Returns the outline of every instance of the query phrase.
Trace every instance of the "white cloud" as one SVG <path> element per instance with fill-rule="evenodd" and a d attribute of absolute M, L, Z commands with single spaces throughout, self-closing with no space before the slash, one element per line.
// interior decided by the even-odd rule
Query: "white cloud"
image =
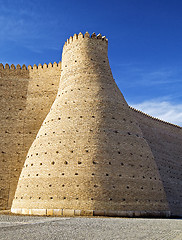
<path fill-rule="evenodd" d="M 167 101 L 161 101 L 156 99 L 155 101 L 155 99 L 150 101 L 145 101 L 141 103 L 135 104 L 131 104 L 132 107 L 139 110 L 152 116 L 160 119 L 177 125 L 182 126 L 182 104 L 173 104 Z"/>

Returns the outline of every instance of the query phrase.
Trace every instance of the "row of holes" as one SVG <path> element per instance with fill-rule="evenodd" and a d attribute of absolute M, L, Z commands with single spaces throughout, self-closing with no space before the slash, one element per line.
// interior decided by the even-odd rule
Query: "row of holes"
<path fill-rule="evenodd" d="M 137 134 L 132 134 L 129 132 L 127 132 L 128 135 L 136 136 L 137 137 L 141 137 Z M 116 130 L 112 131 L 117 134 L 117 133 L 121 133 L 120 132 Z M 42 136 L 44 135 L 40 135 L 38 136 L 36 137 L 38 138 Z M 90 129 L 90 132 L 93 132 L 93 129 Z M 54 134 L 57 132 L 53 131 L 52 133 Z M 65 133 L 65 130 L 61 131 L 64 133 Z M 77 130 L 76 128 L 76 132 L 80 132 Z M 103 132 L 106 132 L 106 130 L 103 130 Z M 43 134 L 46 135 L 47 135 L 47 133 Z M 127 135 L 122 135 L 125 136 Z M 20 131 L 19 133 L 21 133 Z M 7 133 L 8 133 L 8 132 L 7 131 Z M 143 137 L 142 136 L 142 138 L 143 138 Z"/>
<path fill-rule="evenodd" d="M 149 202 L 155 202 L 153 201 L 158 202 L 163 202 L 163 200 L 152 200 L 148 199 L 150 200 L 145 200 Z M 107 200 L 111 201 L 114 199 L 110 198 Z M 122 201 L 126 201 L 126 199 L 124 198 L 122 198 Z M 141 200 L 135 199 L 136 203 L 137 202 Z M 65 197 L 63 197 L 63 200 L 68 199 Z M 52 197 L 48 197 L 52 200 L 54 198 Z M 90 200 L 94 200 L 94 198 L 90 198 Z M 20 197 L 20 199 L 23 199 L 23 197 Z M 38 199 L 41 199 L 41 197 L 38 197 Z M 80 198 L 75 198 L 77 200 Z M 174 203 L 176 204 L 176 202 L 171 202 Z M 15 198 L 18 199 L 18 197 Z M 32 199 L 32 197 L 29 198 Z M 142 201 L 143 203 L 143 200 Z"/>
<path fill-rule="evenodd" d="M 45 124 L 51 121 L 54 121 L 54 119 L 52 119 L 49 121 L 43 123 Z M 114 117 L 113 117 L 110 119 L 116 120 L 118 120 Z M 61 120 L 61 117 L 58 117 L 58 120 Z M 125 117 L 124 119 L 123 117 L 123 121 L 126 121 Z M 93 118 L 95 118 L 95 116 L 90 116 Z M 66 117 L 69 119 L 71 119 L 71 117 Z M 83 116 L 80 116 L 80 118 L 83 118 Z M 130 123 L 133 123 L 133 121 L 130 121 Z M 105 118 L 105 116 L 101 116 L 104 118 Z M 67 102 L 64 103 L 67 104 Z"/>
<path fill-rule="evenodd" d="M 28 154 L 27 158 L 33 157 L 33 154 L 32 154 L 29 156 Z M 122 153 L 120 151 L 116 152 L 120 155 Z M 98 162 L 93 161 L 93 164 L 97 164 Z M 90 152 L 88 151 L 90 150 L 85 150 L 86 153 Z M 74 151 L 72 150 L 69 152 L 74 153 Z M 141 154 L 138 156 L 143 157 L 143 155 Z M 36 153 L 35 155 L 37 156 L 40 154 Z M 65 160 L 65 164 L 68 164 L 67 160 L 66 162 Z M 57 155 L 59 152 L 60 151 L 56 151 Z M 130 153 L 131 156 L 133 156 L 133 153 Z M 47 154 L 47 152 L 44 152 L 44 154 Z M 148 158 L 149 158 L 149 156 L 145 157 Z M 111 165 L 111 162 L 108 163 Z M 121 165 L 125 165 L 123 164 L 121 163 Z M 141 167 L 143 167 L 142 164 Z M 4 153 L 6 152 L 1 152 Z"/>
<path fill-rule="evenodd" d="M 124 176 L 122 174 L 118 174 L 119 178 L 120 177 Z M 105 176 L 110 176 L 108 173 L 105 173 Z M 75 172 L 75 176 L 78 176 L 80 174 L 76 173 Z M 146 179 L 146 177 L 144 176 L 141 177 L 144 179 Z M 66 174 L 64 173 L 60 174 L 64 176 Z M 90 174 L 93 176 L 96 174 L 94 173 Z M 157 180 L 157 179 L 155 176 L 153 179 L 156 180 Z M 30 177 L 30 174 L 26 175 L 29 177 Z M 152 177 L 150 177 L 148 178 L 152 180 L 152 178 Z M 50 172 L 48 175 L 49 176 L 51 176 Z M 133 178 L 135 178 L 134 174 L 132 177 Z M 39 174 L 34 175 L 37 176 L 39 176 Z M 24 175 L 21 177 L 26 177 Z M 110 175 L 112 176 L 114 175 Z M 69 173 L 69 175 L 70 175 L 70 174 Z M 115 174 L 115 176 L 116 176 L 116 175 Z"/>
<path fill-rule="evenodd" d="M 129 163 L 126 165 L 133 167 L 136 165 Z M 94 164 L 99 164 L 99 162 L 93 161 L 91 162 Z M 68 161 L 65 161 L 64 164 L 67 165 L 68 165 Z M 83 163 L 80 161 L 78 161 L 79 166 L 81 164 Z M 56 163 L 53 161 L 50 163 L 53 165 Z M 124 163 L 123 162 L 119 163 L 123 166 L 124 166 Z M 144 166 L 140 164 L 139 167 L 143 168 L 142 167 Z M 110 162 L 107 163 L 110 165 L 112 165 L 112 163 Z M 30 166 L 33 166 L 33 163 L 31 163 Z M 26 164 L 25 167 L 28 167 L 28 164 Z M 43 165 L 41 162 L 40 165 Z M 149 165 L 148 168 L 150 168 Z"/>
<path fill-rule="evenodd" d="M 95 188 L 99 187 L 99 186 L 95 184 L 94 186 Z M 142 190 L 145 188 L 143 186 L 139 188 Z M 126 189 L 130 189 L 130 187 L 128 186 L 126 186 Z M 52 187 L 52 184 L 49 184 L 49 187 Z M 117 188 L 114 186 L 113 186 L 112 185 L 113 189 Z M 153 191 L 154 189 L 152 186 L 151 190 Z M 62 187 L 65 187 L 65 184 L 63 184 Z M 30 185 L 26 185 L 27 189 L 29 186 Z M 79 187 L 79 185 L 76 185 L 76 187 Z M 162 189 L 159 189 L 159 191 L 162 191 Z M 36 185 L 37 188 L 39 185 Z M 21 189 L 21 186 L 20 187 Z"/>
<path fill-rule="evenodd" d="M 104 59 L 103 63 L 107 62 L 105 61 Z M 90 60 L 93 61 L 92 57 Z M 77 60 L 74 61 L 77 62 Z M 64 66 L 67 67 L 67 65 Z"/>

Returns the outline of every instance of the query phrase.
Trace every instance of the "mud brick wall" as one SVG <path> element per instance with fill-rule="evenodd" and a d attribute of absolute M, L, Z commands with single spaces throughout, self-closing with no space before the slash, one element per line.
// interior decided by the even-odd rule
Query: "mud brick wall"
<path fill-rule="evenodd" d="M 172 215 L 177 216 L 182 216 L 182 128 L 178 126 L 156 119 L 148 115 L 134 109 L 133 110 L 133 117 L 137 120 L 145 138 L 147 141 L 150 147 L 154 157 L 162 180 L 167 199 Z"/>
<path fill-rule="evenodd" d="M 56 63 L 52 65 L 51 63 L 47 66 L 46 64 L 32 67 L 30 66 L 27 68 L 24 64 L 22 67 L 19 65 L 15 66 L 11 64 L 11 68 L 7 63 L 4 67 L 1 63 L 0 66 L 0 209 L 10 208 L 12 200 L 13 199 L 17 184 L 26 156 L 27 152 L 33 141 L 39 129 L 53 102 L 56 95 L 61 73 L 61 65 Z"/>

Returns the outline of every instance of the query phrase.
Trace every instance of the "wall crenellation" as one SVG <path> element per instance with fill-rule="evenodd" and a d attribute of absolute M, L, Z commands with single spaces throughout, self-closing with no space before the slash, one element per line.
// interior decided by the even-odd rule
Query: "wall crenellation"
<path fill-rule="evenodd" d="M 89 38 L 96 39 L 100 40 L 106 43 L 107 45 L 108 43 L 108 39 L 104 36 L 103 36 L 99 33 L 97 36 L 94 32 L 90 37 L 90 35 L 87 31 L 84 35 L 80 32 L 79 34 L 75 34 L 68 39 L 67 40 L 64 45 L 63 47 L 64 49 L 66 45 L 67 46 L 73 42 L 76 42 L 78 39 L 78 41 L 80 40 L 84 40 Z"/>
<path fill-rule="evenodd" d="M 38 65 L 34 64 L 33 66 L 29 65 L 28 64 L 28 68 L 24 63 L 22 66 L 19 64 L 16 65 L 16 66 L 13 64 L 9 65 L 7 62 L 4 66 L 1 62 L 0 65 L 0 70 L 6 70 L 4 71 L 9 70 L 31 70 L 40 69 L 55 68 L 61 68 L 61 62 L 57 63 L 57 62 L 52 63 L 54 64 L 50 63 L 48 64 L 44 63 L 43 65 L 41 64 Z"/>
<path fill-rule="evenodd" d="M 170 125 L 177 128 L 182 129 L 182 127 L 178 126 L 179 125 L 173 124 L 171 123 L 160 119 L 156 117 L 154 117 L 137 109 L 136 109 L 131 106 L 129 106 L 131 110 L 132 110 L 141 114 L 147 117 L 156 121 L 162 122 L 162 123 Z"/>

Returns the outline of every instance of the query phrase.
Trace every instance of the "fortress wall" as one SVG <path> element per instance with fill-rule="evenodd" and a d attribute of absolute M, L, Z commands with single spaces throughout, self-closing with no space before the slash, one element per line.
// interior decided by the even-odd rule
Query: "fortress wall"
<path fill-rule="evenodd" d="M 17 65 L 17 68 L 13 64 L 10 68 L 8 64 L 4 66 L 0 63 L 0 143 L 0 209 L 10 208 L 11 204 L 17 184 L 27 152 L 37 133 L 55 98 L 57 91 L 61 73 L 60 64 L 54 63 L 54 65 L 51 64 L 37 67 L 38 66 L 30 67 L 29 65 L 28 70 L 25 65 L 23 66 Z"/>
<path fill-rule="evenodd" d="M 57 97 L 50 110 L 29 150 L 19 181 L 12 207 L 12 212 L 19 211 L 34 214 L 32 210 L 44 209 L 46 211 L 56 209 L 60 211 L 71 210 L 71 215 L 75 215 L 75 210 L 90 212 L 101 211 L 110 214 L 117 215 L 119 211 L 129 212 L 138 210 L 138 215 L 145 211 L 149 214 L 160 214 L 168 212 L 168 208 L 161 180 L 151 151 L 138 126 L 130 113 L 131 111 L 113 79 L 107 56 L 107 40 L 100 35 L 89 37 L 87 32 L 85 35 L 75 35 L 68 40 L 63 49 L 61 82 Z"/>
<path fill-rule="evenodd" d="M 23 144 L 23 138 L 22 134 L 23 128 L 22 122 L 23 118 L 23 111 L 25 110 L 26 106 L 27 91 L 29 79 L 29 75 L 27 69 L 21 69 L 18 65 L 16 70 L 13 65 L 10 70 L 9 65 L 6 64 L 5 67 L 2 65 L 0 65 L 0 122 L 0 209 L 7 207 L 8 203 L 8 199 L 10 188 L 10 179 L 18 178 L 19 172 L 17 166 L 21 160 L 21 155 Z"/>
<path fill-rule="evenodd" d="M 182 128 L 153 118 L 139 111 L 133 110 L 133 114 L 135 119 L 137 120 L 145 138 L 147 141 L 151 149 L 158 167 L 159 171 L 164 187 L 172 215 L 177 216 L 182 216 L 182 145 L 181 147 L 182 141 Z"/>

